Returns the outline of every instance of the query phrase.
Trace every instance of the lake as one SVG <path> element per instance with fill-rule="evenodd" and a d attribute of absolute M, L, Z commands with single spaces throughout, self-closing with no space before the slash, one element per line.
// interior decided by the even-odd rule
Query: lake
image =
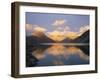
<path fill-rule="evenodd" d="M 54 66 L 69 65 L 82 65 L 89 64 L 89 54 L 90 56 L 89 51 L 89 45 L 87 44 L 77 44 L 79 45 L 75 44 L 67 44 L 69 45 L 65 44 L 60 44 L 54 43 L 56 44 L 43 44 L 39 45 L 29 46 L 26 48 L 26 67 L 32 67 L 47 66 Z"/>

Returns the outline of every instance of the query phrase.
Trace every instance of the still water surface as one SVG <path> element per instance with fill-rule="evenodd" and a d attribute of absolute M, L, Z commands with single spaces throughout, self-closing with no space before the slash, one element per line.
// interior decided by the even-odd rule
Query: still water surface
<path fill-rule="evenodd" d="M 53 66 L 68 65 L 78 65 L 85 64 L 89 64 L 89 45 L 67 45 L 59 44 L 53 45 L 53 44 L 51 45 L 43 45 L 31 47 L 27 49 L 26 50 L 27 54 L 26 52 L 26 67 L 30 67 L 41 66 Z"/>

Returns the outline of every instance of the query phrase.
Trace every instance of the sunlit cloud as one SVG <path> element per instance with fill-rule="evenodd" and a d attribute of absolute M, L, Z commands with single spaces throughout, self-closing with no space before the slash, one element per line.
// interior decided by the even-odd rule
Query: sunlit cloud
<path fill-rule="evenodd" d="M 66 37 L 72 39 L 76 39 L 74 38 L 78 37 L 78 33 L 77 32 L 67 31 L 66 33 Z"/>
<path fill-rule="evenodd" d="M 78 38 L 77 37 L 82 35 L 82 34 L 88 30 L 89 30 L 89 25 L 80 27 L 78 31 L 76 31 L 76 32 L 71 30 L 70 26 L 66 26 L 68 25 L 62 27 L 58 27 L 52 31 L 47 30 L 44 26 L 35 25 L 27 24 L 26 25 L 26 31 L 30 33 L 31 33 L 31 35 L 35 36 L 40 37 L 44 35 L 45 35 L 51 39 L 55 41 L 59 42 L 67 38 L 72 39 Z M 63 25 L 65 22 L 65 20 L 56 20 L 54 24 L 57 25 Z"/>
<path fill-rule="evenodd" d="M 69 26 L 66 26 L 64 29 L 64 33 L 66 37 L 66 38 L 75 39 L 77 36 L 78 38 L 78 32 L 72 31 L 71 30 Z"/>
<path fill-rule="evenodd" d="M 32 26 L 34 27 L 33 30 L 32 35 L 34 36 L 41 37 L 45 34 L 46 30 L 46 29 L 40 26 L 36 25 Z"/>
<path fill-rule="evenodd" d="M 89 30 L 89 26 L 88 25 L 86 26 L 81 27 L 79 32 L 82 33 L 83 33 L 88 30 Z"/>
<path fill-rule="evenodd" d="M 32 35 L 33 29 L 33 25 L 29 24 L 25 24 L 26 34 L 26 36 L 28 36 Z"/>
<path fill-rule="evenodd" d="M 27 24 L 25 25 L 26 31 L 32 31 L 33 30 L 33 26 L 31 24 Z"/>
<path fill-rule="evenodd" d="M 58 19 L 57 21 L 56 19 L 52 25 L 55 26 L 61 26 L 65 24 L 66 20 L 62 19 Z"/>
<path fill-rule="evenodd" d="M 46 30 L 47 29 L 43 28 L 43 26 L 34 25 L 28 24 L 26 24 L 25 27 L 26 27 L 26 31 L 34 31 L 45 32 Z"/>
<path fill-rule="evenodd" d="M 82 35 L 82 34 L 88 30 L 89 30 L 89 26 L 88 25 L 86 26 L 81 27 L 80 26 L 79 31 L 75 32 L 76 31 L 70 31 L 70 29 L 68 30 L 66 30 L 66 34 L 68 34 L 66 36 L 71 39 L 73 39 L 77 38 L 77 37 Z"/>
<path fill-rule="evenodd" d="M 44 28 L 42 27 L 44 26 L 35 25 L 27 24 L 25 25 L 26 29 L 27 35 L 33 35 L 39 37 L 45 33 L 46 29 Z"/>
<path fill-rule="evenodd" d="M 45 32 L 47 30 L 41 26 L 35 25 L 33 25 L 34 28 L 33 29 L 34 31 Z"/>
<path fill-rule="evenodd" d="M 85 32 L 88 30 L 89 30 L 89 26 L 86 26 L 80 27 L 78 31 L 76 31 L 76 32 L 71 30 L 69 26 L 65 26 L 64 28 L 60 27 L 61 28 L 57 27 L 60 28 L 51 32 L 47 32 L 47 36 L 51 39 L 55 41 L 59 41 L 57 42 L 64 40 L 65 38 L 74 39 L 80 36 Z"/>
<path fill-rule="evenodd" d="M 58 31 L 56 30 L 52 32 L 47 32 L 47 36 L 53 40 L 55 41 L 59 41 L 57 42 L 64 40 L 66 37 L 64 32 Z"/>

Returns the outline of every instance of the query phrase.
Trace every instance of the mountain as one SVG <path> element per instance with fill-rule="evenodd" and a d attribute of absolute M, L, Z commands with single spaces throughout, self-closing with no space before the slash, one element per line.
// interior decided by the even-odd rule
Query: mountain
<path fill-rule="evenodd" d="M 29 46 L 36 45 L 37 45 L 41 43 L 53 43 L 54 41 L 49 38 L 43 33 L 40 33 L 42 34 L 38 37 L 39 36 L 30 35 L 32 36 L 27 36 L 26 39 L 26 45 L 31 45 Z"/>
<path fill-rule="evenodd" d="M 29 36 L 26 37 L 26 45 L 31 46 L 35 45 L 39 45 L 41 43 L 55 43 L 57 42 L 53 40 L 48 37 L 43 33 L 38 33 L 41 35 L 37 36 L 33 35 Z M 89 43 L 89 33 L 90 31 L 89 30 L 85 32 L 80 36 L 74 39 L 74 40 L 67 38 L 60 42 L 58 43 Z"/>
<path fill-rule="evenodd" d="M 73 40 L 72 41 L 72 42 L 77 43 L 89 43 L 89 33 L 90 31 L 89 30 L 85 32 L 80 36 L 78 37 Z"/>
<path fill-rule="evenodd" d="M 89 46 L 90 45 L 86 46 L 75 46 L 81 49 L 86 55 L 90 55 L 89 52 L 90 54 Z"/>
<path fill-rule="evenodd" d="M 65 43 L 89 43 L 89 30 L 85 32 L 80 36 L 74 39 L 71 39 L 67 38 L 60 42 Z"/>
<path fill-rule="evenodd" d="M 73 40 L 71 39 L 67 38 L 62 41 L 60 42 L 65 43 L 69 43 Z"/>

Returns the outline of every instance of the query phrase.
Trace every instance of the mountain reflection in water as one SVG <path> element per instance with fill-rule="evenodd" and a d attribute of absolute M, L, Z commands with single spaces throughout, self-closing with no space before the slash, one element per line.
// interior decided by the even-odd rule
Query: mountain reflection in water
<path fill-rule="evenodd" d="M 81 45 L 83 46 L 79 45 L 77 46 L 73 45 L 75 46 L 71 45 L 70 46 L 68 45 L 63 45 L 60 44 L 56 45 L 43 45 L 31 47 L 29 49 L 29 46 L 27 50 L 26 48 L 26 67 L 30 67 L 41 66 L 54 66 L 58 65 L 56 66 L 63 65 L 78 65 L 85 64 L 89 64 L 89 45 Z"/>

